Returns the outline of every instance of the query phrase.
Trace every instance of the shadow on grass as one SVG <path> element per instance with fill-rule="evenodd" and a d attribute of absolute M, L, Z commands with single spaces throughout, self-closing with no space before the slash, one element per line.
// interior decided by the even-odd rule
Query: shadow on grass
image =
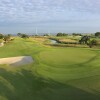
<path fill-rule="evenodd" d="M 90 63 L 95 60 L 100 56 L 98 54 L 96 55 L 84 63 L 86 64 Z"/>
<path fill-rule="evenodd" d="M 96 60 L 100 55 L 100 54 L 96 54 L 95 56 L 82 63 L 76 64 L 73 65 L 80 66 L 82 67 L 83 65 L 83 67 L 88 64 Z M 81 59 L 81 58 L 80 57 L 80 59 Z"/>
<path fill-rule="evenodd" d="M 8 99 L 6 100 L 100 100 L 100 96 L 95 94 L 89 93 L 85 91 L 72 86 L 63 84 L 52 80 L 50 79 L 47 80 L 36 76 L 30 71 L 24 70 L 24 69 L 19 72 L 14 73 L 12 72 L 7 71 L 4 69 L 0 69 L 0 77 L 1 77 L 5 80 L 7 81 L 2 81 L 0 78 L 0 95 L 6 98 Z M 13 89 L 10 88 L 14 87 L 13 88 Z"/>

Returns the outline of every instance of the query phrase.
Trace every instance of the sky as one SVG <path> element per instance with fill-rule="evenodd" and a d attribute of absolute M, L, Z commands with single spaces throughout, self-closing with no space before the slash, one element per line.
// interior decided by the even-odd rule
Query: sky
<path fill-rule="evenodd" d="M 35 33 L 37 28 L 37 32 L 40 33 L 53 33 L 62 32 L 71 33 L 75 32 L 82 33 L 93 33 L 99 31 L 100 31 L 100 0 L 0 0 L 0 32 L 3 33 L 9 33 L 14 34 L 19 32 L 26 33 Z"/>

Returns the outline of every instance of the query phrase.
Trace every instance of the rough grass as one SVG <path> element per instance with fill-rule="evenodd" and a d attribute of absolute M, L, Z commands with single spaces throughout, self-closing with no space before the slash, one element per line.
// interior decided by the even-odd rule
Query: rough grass
<path fill-rule="evenodd" d="M 58 39 L 62 42 L 78 42 L 78 41 L 70 39 Z"/>
<path fill-rule="evenodd" d="M 11 43 L 9 43 L 5 45 L 6 46 L 0 48 L 0 57 L 7 57 L 20 56 L 31 55 L 35 61 L 35 63 L 23 66 L 17 67 L 12 67 L 8 65 L 1 65 L 0 68 L 0 100 L 100 100 L 100 50 L 77 48 L 61 48 L 45 47 L 41 44 L 39 44 L 31 39 L 21 39 L 17 38 Z"/>

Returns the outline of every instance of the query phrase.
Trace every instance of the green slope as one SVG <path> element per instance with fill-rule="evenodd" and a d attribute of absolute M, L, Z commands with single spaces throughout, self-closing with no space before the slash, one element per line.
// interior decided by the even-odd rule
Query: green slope
<path fill-rule="evenodd" d="M 35 61 L 34 63 L 28 65 L 16 67 L 7 65 L 0 65 L 0 100 L 100 100 L 100 50 L 89 49 L 79 48 L 58 48 L 46 47 L 28 39 L 24 40 L 24 39 L 17 38 L 11 43 L 9 43 L 5 45 L 6 46 L 0 48 L 0 57 L 6 57 L 19 56 L 28 55 L 32 56 Z"/>

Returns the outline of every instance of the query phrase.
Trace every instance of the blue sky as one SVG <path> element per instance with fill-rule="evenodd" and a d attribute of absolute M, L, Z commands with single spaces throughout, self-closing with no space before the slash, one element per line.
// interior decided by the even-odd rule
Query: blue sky
<path fill-rule="evenodd" d="M 3 33 L 15 33 L 19 32 L 28 33 L 34 33 L 36 28 L 37 28 L 38 32 L 40 33 L 49 32 L 53 33 L 60 32 L 68 32 L 66 33 L 79 32 L 86 33 L 100 31 L 100 0 L 0 0 L 0 32 Z"/>

